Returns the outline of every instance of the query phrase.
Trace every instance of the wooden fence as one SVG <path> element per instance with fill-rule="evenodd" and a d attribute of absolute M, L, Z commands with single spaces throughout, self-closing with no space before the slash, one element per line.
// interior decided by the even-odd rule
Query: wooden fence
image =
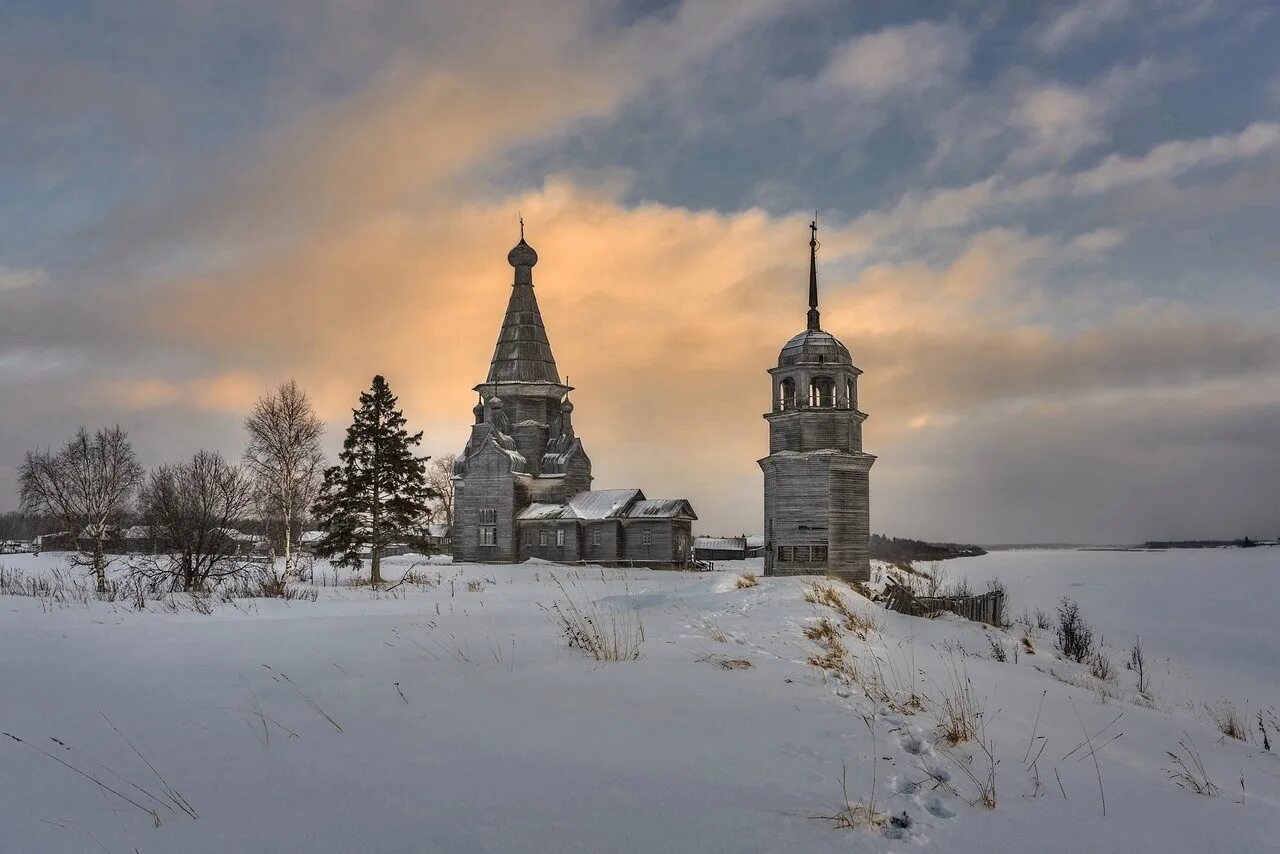
<path fill-rule="evenodd" d="M 967 619 L 995 626 L 1004 626 L 1004 593 L 998 590 L 988 592 L 984 594 L 961 597 L 944 596 L 938 597 L 917 596 L 904 586 L 891 583 L 886 589 L 885 606 L 891 610 L 915 616 L 933 617 L 942 612 L 949 612 Z"/>

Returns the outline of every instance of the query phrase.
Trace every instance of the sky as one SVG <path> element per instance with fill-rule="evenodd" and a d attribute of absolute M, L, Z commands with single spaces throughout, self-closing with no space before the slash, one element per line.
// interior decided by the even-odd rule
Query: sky
<path fill-rule="evenodd" d="M 757 0 L 658 2 L 441 2 L 304 0 L 0 0 L 0 510 L 17 508 L 15 472 L 26 449 L 60 445 L 79 426 L 124 425 L 145 465 L 177 461 L 203 446 L 240 456 L 245 412 L 266 389 L 294 377 L 312 394 L 336 452 L 359 392 L 384 373 L 430 455 L 461 450 L 506 304 L 519 215 L 540 258 L 533 281 L 560 370 L 575 387 L 575 426 L 593 462 L 597 488 L 640 486 L 651 497 L 690 497 L 708 534 L 760 531 L 769 376 L 781 345 L 805 325 L 809 221 L 819 212 L 822 325 L 848 345 L 860 369 L 866 448 L 872 454 L 872 529 L 893 535 L 972 542 L 1115 542 L 1280 535 L 1280 8 L 1247 0 L 1088 0 L 1056 3 Z"/>

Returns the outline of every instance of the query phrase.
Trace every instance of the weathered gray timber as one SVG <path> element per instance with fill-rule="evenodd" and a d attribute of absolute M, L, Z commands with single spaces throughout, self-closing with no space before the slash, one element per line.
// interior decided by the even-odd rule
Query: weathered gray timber
<path fill-rule="evenodd" d="M 662 567 L 687 565 L 692 559 L 691 524 L 697 517 L 685 499 L 648 501 L 638 489 L 592 491 L 591 463 L 573 429 L 573 405 L 567 398 L 572 388 L 561 381 L 533 289 L 532 270 L 538 256 L 525 240 L 522 236 L 507 258 L 514 270 L 514 281 L 486 381 L 475 387 L 479 399 L 469 440 L 455 464 L 455 519 L 451 547 L 456 561 L 513 563 L 533 557 L 568 563 L 583 561 L 620 565 L 633 562 Z"/>
<path fill-rule="evenodd" d="M 980 595 L 927 597 L 914 595 L 907 587 L 892 583 L 886 589 L 885 607 L 891 610 L 910 615 L 931 617 L 943 612 L 949 612 L 970 620 L 996 626 L 1004 626 L 1004 593 L 998 589 Z"/>
<path fill-rule="evenodd" d="M 816 221 L 811 224 L 808 328 L 790 339 L 781 350 L 777 366 L 768 371 L 772 379 L 772 410 L 764 415 L 769 424 L 770 454 L 759 462 L 764 474 L 765 575 L 782 575 L 823 573 L 853 581 L 870 581 L 869 471 L 876 457 L 862 451 L 862 424 L 868 416 L 858 409 L 857 380 L 860 374 L 844 344 L 820 327 L 817 292 Z"/>

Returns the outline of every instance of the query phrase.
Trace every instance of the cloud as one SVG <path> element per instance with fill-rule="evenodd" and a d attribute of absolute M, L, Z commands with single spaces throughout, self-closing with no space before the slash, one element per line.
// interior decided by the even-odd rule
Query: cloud
<path fill-rule="evenodd" d="M 1106 135 L 1100 124 L 1106 108 L 1099 100 L 1080 90 L 1059 84 L 1047 84 L 1022 92 L 1014 112 L 1014 121 L 1028 136 L 1028 147 L 1020 153 L 1027 159 L 1039 160 L 1043 159 L 1062 160 L 1105 139 Z"/>
<path fill-rule="evenodd" d="M 35 268 L 22 268 L 0 265 L 0 292 L 13 291 L 33 286 L 45 280 L 47 276 L 43 270 Z"/>
<path fill-rule="evenodd" d="M 1280 151 L 1280 124 L 1260 120 L 1237 132 L 1163 143 L 1137 156 L 1111 154 L 1092 167 L 1073 172 L 1047 171 L 1022 179 L 1008 179 L 998 173 L 966 185 L 905 194 L 889 211 L 873 211 L 862 218 L 861 226 L 878 240 L 925 230 L 977 226 L 983 218 L 1007 209 L 1038 205 L 1054 200 L 1082 199 L 1107 194 L 1149 182 L 1174 179 L 1196 171 L 1260 157 Z"/>
<path fill-rule="evenodd" d="M 1221 134 L 1205 138 L 1167 142 L 1157 146 L 1141 156 L 1131 157 L 1115 154 L 1109 155 L 1100 164 L 1073 177 L 1071 184 L 1072 193 L 1079 196 L 1094 195 L 1158 178 L 1173 178 L 1194 170 L 1244 160 L 1280 150 L 1280 123 L 1260 121 L 1251 124 L 1238 134 Z"/>
<path fill-rule="evenodd" d="M 911 25 L 886 28 L 851 40 L 834 51 L 821 75 L 823 81 L 834 87 L 847 90 L 867 99 L 880 99 L 894 94 L 922 92 L 946 82 L 962 71 L 967 64 L 970 40 L 967 34 L 956 25 L 919 22 Z"/>
<path fill-rule="evenodd" d="M 1040 49 L 1050 52 L 1059 52 L 1081 40 L 1092 37 L 1105 31 L 1107 27 L 1124 20 L 1137 12 L 1136 4 L 1130 0 L 1084 0 L 1054 12 L 1045 23 L 1036 30 L 1033 41 Z"/>
<path fill-rule="evenodd" d="M 1087 254 L 1097 254 L 1105 252 L 1118 246 L 1124 242 L 1126 234 L 1121 230 L 1113 228 L 1101 228 L 1079 235 L 1071 240 L 1071 245 Z"/>

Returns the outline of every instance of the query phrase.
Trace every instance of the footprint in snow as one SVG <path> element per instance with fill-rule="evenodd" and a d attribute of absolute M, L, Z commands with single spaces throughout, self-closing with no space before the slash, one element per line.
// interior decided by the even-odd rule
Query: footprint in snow
<path fill-rule="evenodd" d="M 948 807 L 940 797 L 933 796 L 923 800 L 922 806 L 925 810 L 937 818 L 944 819 L 949 819 L 954 817 L 956 813 Z"/>
<path fill-rule="evenodd" d="M 915 793 L 919 787 L 919 782 L 904 776 L 896 775 L 889 780 L 889 788 L 894 794 L 905 795 L 910 795 Z"/>
<path fill-rule="evenodd" d="M 887 838 L 898 840 L 910 840 L 922 844 L 929 841 L 915 829 L 913 820 L 909 813 L 903 811 L 890 816 L 889 824 L 883 828 L 882 835 Z"/>
<path fill-rule="evenodd" d="M 903 750 L 909 754 L 917 756 L 923 756 L 932 753 L 931 746 L 927 740 L 912 732 L 908 732 L 903 737 L 901 741 L 901 746 Z"/>
<path fill-rule="evenodd" d="M 944 767 L 939 766 L 935 767 L 926 766 L 926 769 L 930 776 L 941 783 L 949 783 L 951 779 L 951 773 Z"/>

